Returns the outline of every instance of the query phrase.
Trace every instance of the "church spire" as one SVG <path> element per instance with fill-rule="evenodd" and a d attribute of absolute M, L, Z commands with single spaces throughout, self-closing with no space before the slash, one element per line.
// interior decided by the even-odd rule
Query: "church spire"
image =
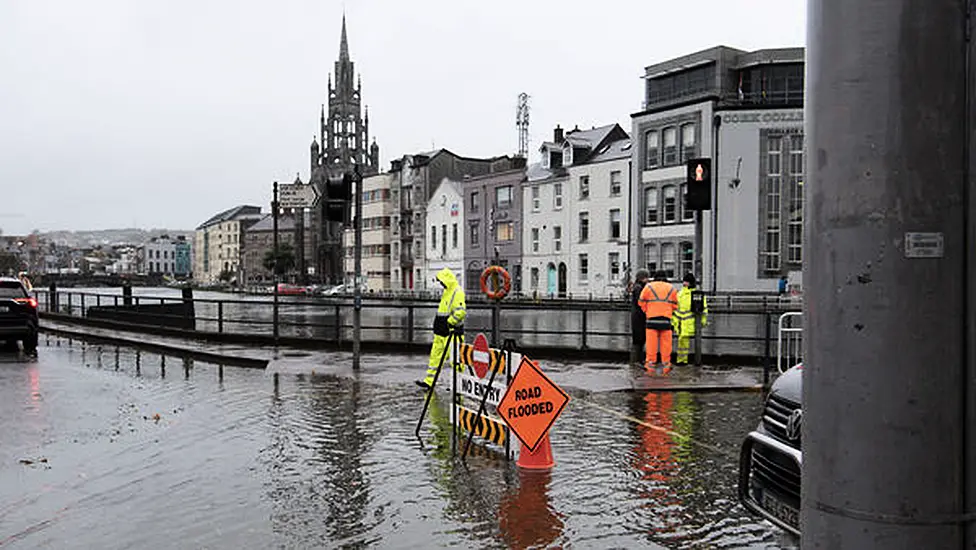
<path fill-rule="evenodd" d="M 340 62 L 350 60 L 348 48 L 345 14 L 343 14 L 342 20 L 342 24 L 340 44 L 340 51 L 339 58 Z"/>

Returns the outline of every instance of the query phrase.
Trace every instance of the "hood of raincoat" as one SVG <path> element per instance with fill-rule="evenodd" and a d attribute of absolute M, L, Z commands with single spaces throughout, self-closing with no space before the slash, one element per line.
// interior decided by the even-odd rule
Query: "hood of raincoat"
<path fill-rule="evenodd" d="M 436 276 L 437 280 L 443 283 L 446 288 L 449 289 L 458 285 L 457 279 L 453 272 L 448 268 L 444 268 L 438 272 Z"/>

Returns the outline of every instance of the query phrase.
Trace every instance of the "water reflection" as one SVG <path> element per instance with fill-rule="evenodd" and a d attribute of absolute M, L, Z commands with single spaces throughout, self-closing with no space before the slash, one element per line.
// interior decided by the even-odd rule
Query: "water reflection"
<path fill-rule="evenodd" d="M 549 492 L 552 476 L 551 471 L 535 471 L 519 469 L 518 473 L 519 483 L 517 489 L 507 494 L 502 500 L 499 507 L 499 526 L 503 540 L 511 548 L 546 547 L 558 540 L 563 534 L 564 523 L 560 515 L 553 508 Z"/>

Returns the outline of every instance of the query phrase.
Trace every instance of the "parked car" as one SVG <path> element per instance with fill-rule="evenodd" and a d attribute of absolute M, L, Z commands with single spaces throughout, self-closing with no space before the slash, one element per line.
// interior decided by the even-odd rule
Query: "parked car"
<path fill-rule="evenodd" d="M 766 400 L 762 417 L 756 429 L 748 434 L 741 447 L 738 486 L 739 499 L 746 509 L 758 516 L 763 517 L 786 531 L 799 537 L 801 467 L 802 463 L 801 440 L 802 404 L 801 400 L 803 367 L 801 363 L 784 372 L 774 383 Z"/>
<path fill-rule="evenodd" d="M 28 353 L 36 353 L 38 342 L 38 302 L 31 294 L 20 279 L 9 277 L 0 277 L 0 339 L 9 342 L 20 341 L 24 351 Z"/>

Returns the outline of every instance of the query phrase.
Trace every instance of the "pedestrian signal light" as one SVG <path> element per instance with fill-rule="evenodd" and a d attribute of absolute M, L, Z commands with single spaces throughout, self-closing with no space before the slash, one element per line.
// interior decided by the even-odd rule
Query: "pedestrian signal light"
<path fill-rule="evenodd" d="M 711 158 L 695 158 L 687 161 L 686 165 L 687 175 L 686 179 L 687 187 L 687 192 L 685 198 L 685 208 L 694 211 L 702 211 L 711 209 L 712 196 L 712 185 L 711 162 Z"/>

